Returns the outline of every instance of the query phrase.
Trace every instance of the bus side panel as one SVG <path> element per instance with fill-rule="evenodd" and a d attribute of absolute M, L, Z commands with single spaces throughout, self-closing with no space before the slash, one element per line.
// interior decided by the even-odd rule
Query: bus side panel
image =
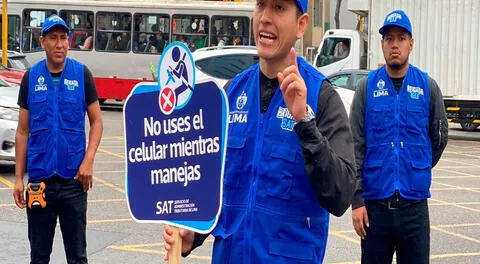
<path fill-rule="evenodd" d="M 125 100 L 137 83 L 147 81 L 145 80 L 124 79 L 118 78 L 109 78 L 95 77 L 94 80 L 96 87 L 99 99 L 108 99 Z"/>

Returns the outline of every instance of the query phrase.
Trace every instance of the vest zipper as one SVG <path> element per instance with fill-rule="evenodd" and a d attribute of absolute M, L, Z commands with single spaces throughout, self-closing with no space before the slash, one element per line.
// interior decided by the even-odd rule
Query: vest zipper
<path fill-rule="evenodd" d="M 251 239 L 253 235 L 254 208 L 256 199 L 256 194 L 259 175 L 259 167 L 261 159 L 261 151 L 263 147 L 264 129 L 264 114 L 259 114 L 260 118 L 259 118 L 256 138 L 256 142 L 259 142 L 259 147 L 255 148 L 254 157 L 254 176 L 251 190 L 250 191 L 250 195 L 248 201 L 248 210 L 249 216 L 246 220 L 246 232 L 247 234 L 246 239 L 246 243 L 244 259 L 243 263 L 250 263 L 251 257 L 251 246 L 252 244 Z"/>
<path fill-rule="evenodd" d="M 59 102 L 58 97 L 59 99 L 58 92 L 58 87 L 60 84 L 61 76 L 60 79 L 57 85 L 55 86 L 52 79 L 52 81 L 54 88 L 54 123 L 54 135 L 53 139 L 54 143 L 54 150 L 55 148 L 54 155 L 54 173 L 58 175 L 58 129 L 59 117 L 58 112 L 59 114 L 58 107 Z M 63 77 L 63 73 L 62 71 L 62 75 Z"/>
<path fill-rule="evenodd" d="M 395 135 L 395 139 L 394 139 L 396 147 L 394 147 L 395 163 L 394 184 L 394 191 L 398 190 L 399 164 L 399 154 L 400 156 L 399 150 L 399 146 L 403 147 L 403 141 L 401 144 L 399 141 L 400 118 L 400 108 L 399 106 L 400 96 L 398 91 L 396 95 L 395 106 L 395 116 L 396 126 Z"/>

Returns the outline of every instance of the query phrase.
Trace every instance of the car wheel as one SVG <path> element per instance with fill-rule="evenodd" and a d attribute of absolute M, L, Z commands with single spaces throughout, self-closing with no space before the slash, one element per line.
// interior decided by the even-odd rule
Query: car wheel
<path fill-rule="evenodd" d="M 474 131 L 478 126 L 479 128 L 479 124 L 474 124 L 470 122 L 462 122 L 461 125 L 462 129 L 466 131 Z"/>

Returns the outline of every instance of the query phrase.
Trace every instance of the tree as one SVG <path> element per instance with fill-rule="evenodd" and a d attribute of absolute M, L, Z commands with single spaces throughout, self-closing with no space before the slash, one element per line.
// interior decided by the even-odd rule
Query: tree
<path fill-rule="evenodd" d="M 335 14 L 334 18 L 335 22 L 335 26 L 337 30 L 338 29 L 340 28 L 340 16 L 339 18 L 341 4 L 342 2 L 342 0 L 337 0 Z"/>

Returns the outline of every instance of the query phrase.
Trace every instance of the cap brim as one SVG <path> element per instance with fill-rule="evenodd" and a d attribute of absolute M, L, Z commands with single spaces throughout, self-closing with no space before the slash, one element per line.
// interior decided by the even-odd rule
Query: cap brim
<path fill-rule="evenodd" d="M 379 29 L 379 32 L 383 37 L 389 29 L 389 28 L 394 27 L 396 27 L 402 29 L 411 35 L 413 34 L 405 27 L 398 25 L 386 25 L 384 26 Z"/>
<path fill-rule="evenodd" d="M 41 33 L 42 36 L 46 35 L 46 33 L 47 33 L 53 29 L 56 28 L 62 28 L 66 30 L 68 34 L 70 31 L 71 30 L 67 27 L 61 24 L 55 24 L 47 28 L 43 29 L 43 31 Z"/>

